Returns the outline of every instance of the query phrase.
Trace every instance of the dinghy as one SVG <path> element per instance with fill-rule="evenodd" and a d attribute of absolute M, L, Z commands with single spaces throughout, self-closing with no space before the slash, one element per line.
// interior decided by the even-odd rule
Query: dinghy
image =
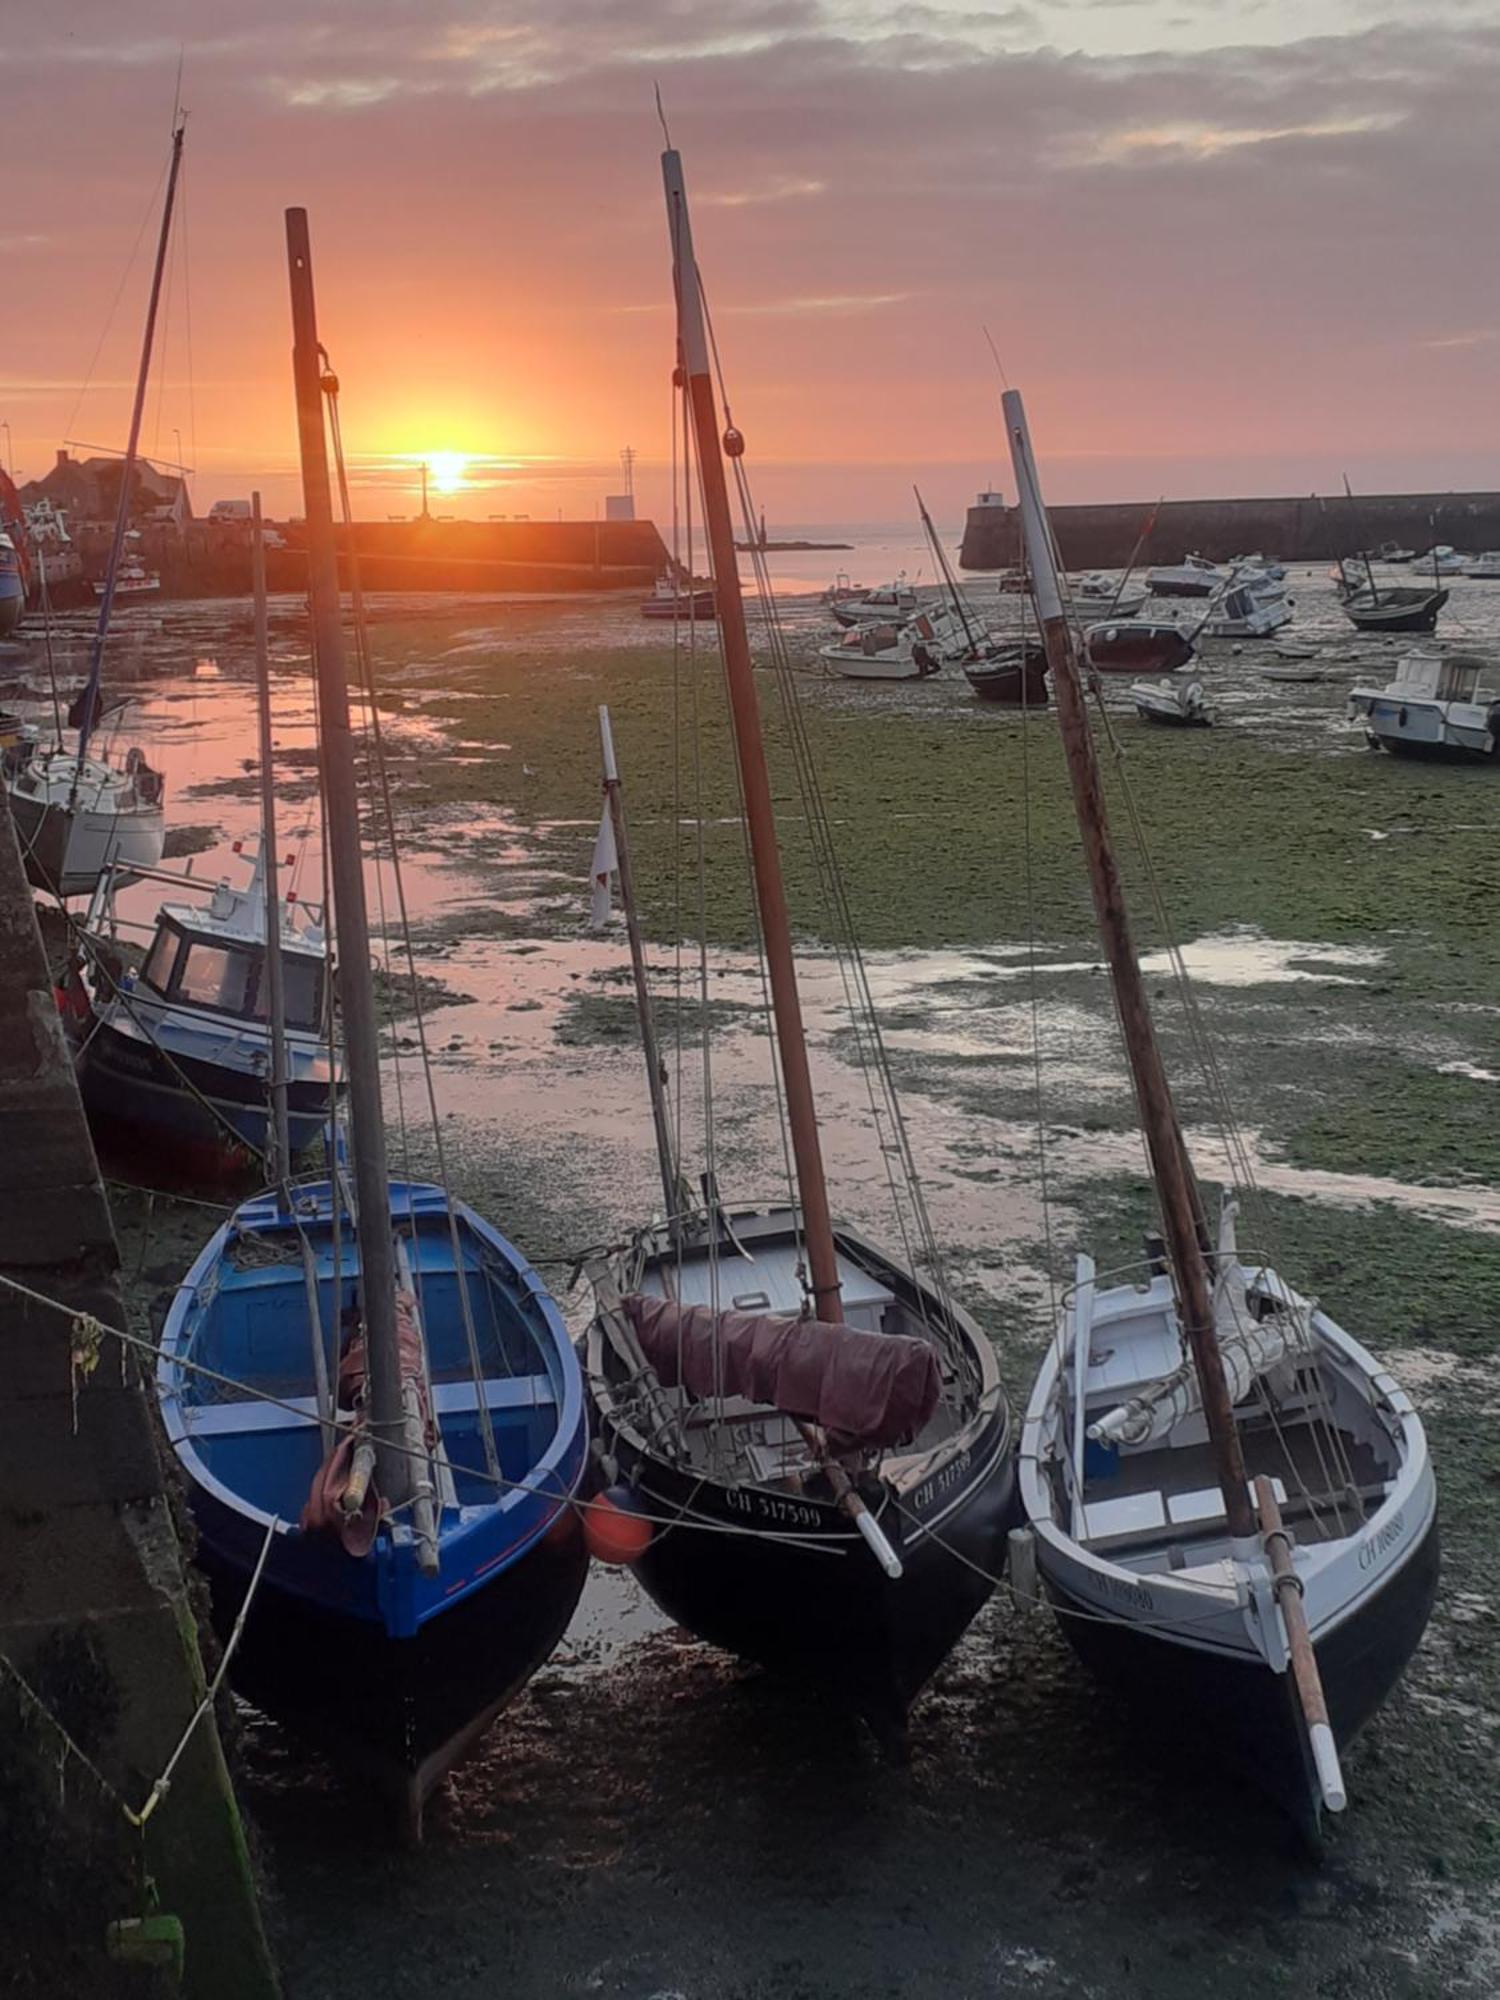
<path fill-rule="evenodd" d="M 184 1475 L 220 1630 L 248 1613 L 231 1672 L 240 1691 L 382 1794 L 408 1838 L 419 1835 L 426 1796 L 557 1643 L 581 1592 L 588 1557 L 577 1515 L 588 1451 L 580 1368 L 556 1306 L 536 1273 L 496 1229 L 440 1187 L 388 1176 L 375 1003 L 323 407 L 324 365 L 316 327 L 306 212 L 289 210 L 287 225 L 322 771 L 340 959 L 353 1170 L 307 1186 L 283 1178 L 271 1191 L 239 1206 L 202 1252 L 176 1294 L 162 1335 L 158 1388 L 165 1427 Z"/>
<path fill-rule="evenodd" d="M 1077 1653 L 1145 1704 L 1164 1740 L 1205 1746 L 1217 1772 L 1236 1766 L 1316 1838 L 1322 1812 L 1346 1805 L 1340 1752 L 1398 1680 L 1429 1619 L 1439 1563 L 1435 1484 L 1421 1421 L 1394 1377 L 1327 1313 L 1235 1240 L 1236 1200 L 1227 1200 L 1214 1244 L 1168 1081 L 1127 913 L 1076 656 L 1053 568 L 1052 543 L 1020 395 L 1007 390 L 1003 404 L 1057 712 L 1098 924 L 1140 1112 L 1163 1230 L 1138 1273 L 1099 1273 L 1085 1256 L 1028 1404 L 1022 1440 L 1022 1491 L 1035 1563 Z"/>
<path fill-rule="evenodd" d="M 647 1517 L 635 1574 L 669 1616 L 708 1641 L 817 1686 L 854 1708 L 893 1749 L 903 1745 L 908 1706 L 985 1601 L 1001 1568 L 1014 1501 L 1013 1438 L 992 1346 L 949 1295 L 891 1097 L 880 1095 L 874 1124 L 904 1227 L 922 1247 L 923 1272 L 831 1219 L 757 695 L 742 605 L 732 599 L 719 629 L 779 1058 L 795 1201 L 726 1209 L 711 1172 L 696 1203 L 683 1194 L 646 1007 L 642 1022 L 667 1217 L 589 1265 L 597 1306 L 585 1347 L 603 1469 L 623 1510 Z M 715 574 L 732 572 L 734 540 L 702 300 L 678 153 L 663 155 L 682 369 Z M 803 786 L 823 869 L 834 866 L 830 829 Z M 738 458 L 744 441 L 733 431 L 727 447 Z"/>
<path fill-rule="evenodd" d="M 1211 721 L 1202 682 L 1195 680 L 1178 680 L 1164 677 L 1137 681 L 1130 685 L 1129 694 L 1141 718 L 1149 723 L 1180 727 L 1207 727 Z"/>

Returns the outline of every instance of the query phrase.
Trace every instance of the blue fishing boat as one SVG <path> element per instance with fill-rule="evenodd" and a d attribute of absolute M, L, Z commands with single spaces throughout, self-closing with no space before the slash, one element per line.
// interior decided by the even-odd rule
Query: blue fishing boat
<path fill-rule="evenodd" d="M 589 1561 L 577 1510 L 589 1458 L 582 1374 L 557 1308 L 536 1273 L 498 1231 L 440 1186 L 391 1179 L 386 1158 L 380 1051 L 323 409 L 324 388 L 305 211 L 289 210 L 287 227 L 323 791 L 350 1121 L 349 1154 L 329 1180 L 300 1186 L 287 1178 L 286 1102 L 276 1104 L 277 1185 L 239 1207 L 204 1249 L 178 1291 L 164 1330 L 157 1382 L 165 1426 L 186 1478 L 218 1624 L 229 1633 L 231 1672 L 243 1693 L 391 1800 L 407 1837 L 416 1838 L 429 1792 L 554 1647 L 575 1609 Z M 257 649 L 265 681 L 265 590 L 258 508 L 255 517 Z M 289 978 L 272 1010 L 272 1030 L 283 1029 Z"/>
<path fill-rule="evenodd" d="M 347 1458 L 359 1401 L 362 1275 L 347 1216 L 335 1251 L 334 1187 L 323 1181 L 246 1200 L 209 1242 L 176 1292 L 162 1337 L 157 1383 L 166 1430 L 189 1485 L 200 1563 L 211 1583 L 216 1624 L 232 1626 L 269 1533 L 271 1546 L 232 1671 L 240 1692 L 392 1799 L 411 1831 L 432 1788 L 557 1644 L 581 1592 L 588 1559 L 574 1503 L 586 1468 L 587 1426 L 580 1371 L 558 1309 L 535 1271 L 492 1225 L 433 1185 L 391 1182 L 388 1207 L 402 1268 L 399 1295 L 425 1355 L 414 1384 L 428 1404 L 420 1476 L 432 1486 L 434 1547 L 425 1559 L 417 1516 L 375 1519 L 368 1502 L 341 1522 L 335 1505 L 317 1506 L 329 1438 Z M 313 1338 L 325 1342 L 337 1430 L 321 1422 Z M 309 1331 L 309 1289 L 318 1295 L 318 1331 Z"/>

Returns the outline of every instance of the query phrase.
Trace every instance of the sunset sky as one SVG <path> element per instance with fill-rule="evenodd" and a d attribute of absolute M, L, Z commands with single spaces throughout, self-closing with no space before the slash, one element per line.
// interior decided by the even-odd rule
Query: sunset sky
<path fill-rule="evenodd" d="M 1054 500 L 1330 490 L 1345 470 L 1366 490 L 1500 487 L 1500 268 L 1494 224 L 1500 16 L 1488 0 L 1024 0 L 1015 6 L 891 0 L 357 0 L 71 0 L 12 20 L 7 39 L 0 400 L 19 477 L 45 472 L 63 438 L 122 445 L 180 45 L 185 50 L 186 190 L 160 389 L 148 401 L 145 445 L 169 460 L 180 430 L 198 509 L 261 484 L 273 513 L 296 505 L 282 209 L 310 209 L 322 334 L 343 382 L 344 423 L 368 513 L 413 511 L 416 459 L 469 453 L 480 483 L 438 502 L 444 511 L 592 515 L 632 443 L 643 512 L 664 504 L 672 335 L 654 84 L 685 157 L 701 264 L 758 492 L 775 523 L 903 519 L 913 476 L 949 522 L 1004 463 L 988 325 L 1011 383 L 1024 389 Z"/>

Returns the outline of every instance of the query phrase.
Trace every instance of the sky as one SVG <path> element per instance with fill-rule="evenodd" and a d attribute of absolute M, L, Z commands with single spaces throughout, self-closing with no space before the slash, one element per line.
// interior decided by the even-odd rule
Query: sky
<path fill-rule="evenodd" d="M 1327 491 L 1500 488 L 1500 268 L 1493 221 L 1500 8 L 1490 0 L 1016 0 L 545 0 L 72 0 L 11 23 L 0 187 L 0 442 L 21 478 L 44 472 L 62 442 L 123 445 L 180 54 L 189 136 L 171 283 L 143 436 L 148 452 L 190 465 L 196 507 L 261 486 L 272 514 L 298 511 L 282 211 L 309 209 L 322 336 L 337 370 L 361 513 L 414 512 L 420 460 L 445 468 L 434 511 L 591 518 L 619 482 L 618 450 L 634 446 L 640 510 L 662 516 L 672 453 L 670 276 L 654 89 L 684 157 L 700 265 L 755 489 L 774 525 L 905 520 L 915 479 L 940 519 L 956 520 L 979 486 L 1008 485 L 996 371 L 1024 392 L 1048 497 L 1056 501 Z"/>

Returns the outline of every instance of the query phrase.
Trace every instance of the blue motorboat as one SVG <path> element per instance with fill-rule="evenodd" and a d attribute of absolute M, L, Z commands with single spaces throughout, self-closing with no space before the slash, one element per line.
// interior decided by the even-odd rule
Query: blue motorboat
<path fill-rule="evenodd" d="M 495 1228 L 436 1186 L 392 1181 L 388 1205 L 406 1292 L 420 1330 L 427 1406 L 425 1469 L 434 1491 L 435 1562 L 424 1560 L 414 1513 L 382 1517 L 364 1554 L 350 1553 L 349 1537 L 300 1525 L 330 1443 L 344 1443 L 358 1412 L 343 1401 L 361 1333 L 361 1273 L 347 1213 L 335 1248 L 334 1185 L 323 1180 L 246 1200 L 211 1239 L 176 1292 L 162 1337 L 157 1383 L 166 1431 L 186 1477 L 217 1625 L 232 1627 L 267 1538 L 271 1545 L 233 1668 L 237 1687 L 251 1700 L 387 1795 L 414 1832 L 430 1790 L 553 1649 L 574 1611 L 588 1563 L 577 1507 L 589 1444 L 580 1370 L 558 1309 L 536 1272 Z M 319 1420 L 318 1374 L 341 1381 L 333 1434 Z M 317 1294 L 323 1370 L 311 1350 L 309 1289 Z"/>

